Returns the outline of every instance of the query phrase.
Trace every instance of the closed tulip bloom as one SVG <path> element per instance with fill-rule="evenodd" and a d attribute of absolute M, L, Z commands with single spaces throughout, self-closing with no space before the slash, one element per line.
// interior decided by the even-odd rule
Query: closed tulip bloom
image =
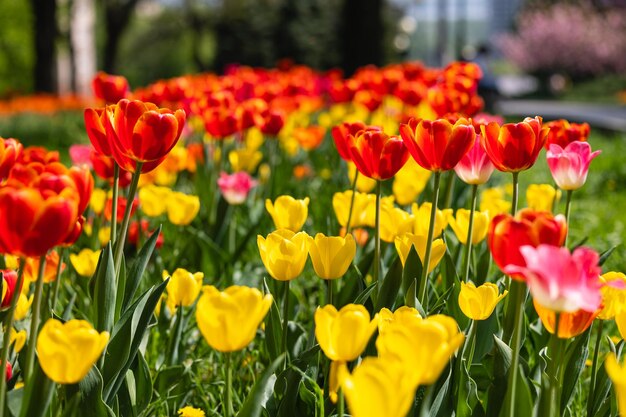
<path fill-rule="evenodd" d="M 247 172 L 251 174 L 255 171 L 261 161 L 263 156 L 262 152 L 255 149 L 243 148 L 235 150 L 229 152 L 228 157 L 229 161 L 234 172 L 239 172 L 243 171 Z"/>
<path fill-rule="evenodd" d="M 116 106 L 112 117 L 107 120 L 106 129 L 107 139 L 111 147 L 113 157 L 122 169 L 134 173 L 138 162 L 144 163 L 140 172 L 146 173 L 151 171 L 164 161 L 168 154 L 174 147 L 180 138 L 185 122 L 186 116 L 183 110 L 172 111 L 165 108 L 159 108 L 155 105 L 137 100 L 130 101 L 123 98 Z"/>
<path fill-rule="evenodd" d="M 411 119 L 408 124 L 400 124 L 400 132 L 403 140 L 411 155 L 420 166 L 430 171 L 437 172 L 447 171 L 453 169 L 474 144 L 475 140 L 474 127 L 465 119 L 459 119 L 454 125 L 446 119 L 440 119 L 435 121 L 415 119 Z"/>
<path fill-rule="evenodd" d="M 26 287 L 23 285 L 22 292 L 19 296 L 15 311 L 14 316 L 15 321 L 19 321 L 24 319 L 28 314 L 30 310 L 34 297 L 32 294 L 29 298 L 24 292 Z"/>
<path fill-rule="evenodd" d="M 257 330 L 267 313 L 272 303 L 272 296 L 268 294 L 264 296 L 258 289 L 242 286 L 232 286 L 221 292 L 213 286 L 205 286 L 196 307 L 196 320 L 200 331 L 209 345 L 220 352 L 231 352 L 243 349 L 254 339 Z"/>
<path fill-rule="evenodd" d="M 20 156 L 23 150 L 23 146 L 20 142 L 15 139 L 11 138 L 7 139 L 0 137 L 0 181 L 1 181 L 7 178 L 12 167 L 13 167 Z"/>
<path fill-rule="evenodd" d="M 380 236 L 381 240 L 390 243 L 395 241 L 396 237 L 412 231 L 413 230 L 414 220 L 411 214 L 399 208 L 391 206 L 381 207 L 380 226 Z"/>
<path fill-rule="evenodd" d="M 347 161 L 351 161 L 350 147 L 350 143 L 358 132 L 367 128 L 368 126 L 361 122 L 353 122 L 355 123 L 345 122 L 337 126 L 333 127 L 331 131 L 334 142 L 338 152 L 341 158 Z"/>
<path fill-rule="evenodd" d="M 506 274 L 520 274 L 525 278 L 534 299 L 538 304 L 554 311 L 571 313 L 580 309 L 590 312 L 594 312 L 600 308 L 602 298 L 600 290 L 601 286 L 600 280 L 599 255 L 591 249 L 584 247 L 579 247 L 571 253 L 568 249 L 550 245 L 541 244 L 537 248 L 528 245 L 522 246 L 520 250 L 526 264 L 525 268 L 512 264 L 504 268 Z"/>
<path fill-rule="evenodd" d="M 460 243 L 466 245 L 468 231 L 469 229 L 469 222 L 470 210 L 464 209 L 458 209 L 455 217 L 450 216 L 448 220 L 451 227 Z M 489 226 L 489 212 L 474 211 L 474 222 L 472 232 L 472 244 L 476 245 L 482 241 L 486 237 Z"/>
<path fill-rule="evenodd" d="M 13 348 L 15 353 L 19 353 L 23 348 L 26 342 L 27 338 L 27 334 L 26 330 L 17 331 L 11 327 L 10 336 L 10 344 L 13 344 Z"/>
<path fill-rule="evenodd" d="M 379 336 L 376 342 L 376 346 L 380 357 L 386 359 L 395 360 L 403 364 L 406 369 L 410 369 L 411 381 L 414 386 L 434 384 L 454 353 L 462 345 L 464 338 L 463 333 L 459 332 L 457 323 L 453 318 L 442 315 L 434 315 L 421 320 L 415 320 L 408 323 L 389 323 L 383 335 Z"/>
<path fill-rule="evenodd" d="M 526 200 L 528 208 L 539 211 L 552 211 L 554 204 L 554 199 L 560 200 L 561 192 L 548 184 L 531 184 L 527 187 L 526 194 Z"/>
<path fill-rule="evenodd" d="M 153 217 L 158 217 L 167 211 L 168 202 L 172 194 L 172 190 L 168 187 L 162 187 L 154 185 L 147 185 L 140 188 L 138 194 L 140 206 L 142 211 L 146 216 Z"/>
<path fill-rule="evenodd" d="M 172 192 L 167 203 L 167 213 L 168 219 L 172 224 L 181 226 L 190 224 L 194 220 L 198 213 L 200 208 L 200 201 L 198 196 L 185 194 L 180 192 Z"/>
<path fill-rule="evenodd" d="M 96 331 L 91 324 L 83 320 L 69 320 L 65 324 L 55 319 L 49 319 L 42 328 L 37 339 L 37 354 L 40 365 L 46 375 L 53 381 L 60 384 L 74 384 L 82 380 L 100 357 L 109 340 L 109 333 Z"/>
<path fill-rule="evenodd" d="M 589 328 L 600 311 L 598 310 L 591 312 L 580 309 L 574 312 L 560 312 L 559 319 L 558 338 L 571 338 L 579 335 Z M 554 334 L 555 327 L 556 313 L 552 310 L 542 306 L 537 302 L 533 301 L 535 309 L 544 327 L 549 333 Z"/>
<path fill-rule="evenodd" d="M 405 233 L 395 238 L 394 243 L 399 256 L 404 267 L 410 251 L 411 247 L 414 247 L 423 265 L 425 260 L 425 256 L 427 241 L 427 235 L 418 235 L 410 233 Z M 435 269 L 445 254 L 446 250 L 446 245 L 442 239 L 435 239 L 432 243 L 429 268 L 429 273 Z"/>
<path fill-rule="evenodd" d="M 10 306 L 13 295 L 16 290 L 17 278 L 17 272 L 14 270 L 5 269 L 0 271 L 2 275 L 2 292 L 1 307 L 2 309 L 7 308 Z M 22 288 L 18 288 L 17 291 L 21 292 Z"/>
<path fill-rule="evenodd" d="M 239 205 L 245 202 L 251 189 L 259 183 L 246 172 L 237 172 L 233 174 L 229 174 L 222 172 L 219 179 L 217 181 L 218 186 L 222 195 L 227 202 L 232 205 Z"/>
<path fill-rule="evenodd" d="M 561 246 L 564 242 L 567 230 L 565 217 L 561 215 L 555 216 L 548 212 L 540 212 L 528 209 L 522 209 L 514 216 L 507 214 L 502 214 L 495 217 L 490 224 L 488 235 L 488 245 L 495 262 L 502 271 L 508 265 L 526 266 L 526 262 L 520 251 L 521 247 L 525 245 L 536 247 L 542 244 Z M 520 276 L 513 275 L 517 279 L 524 279 Z"/>
<path fill-rule="evenodd" d="M 300 231 L 306 221 L 308 214 L 309 197 L 302 199 L 296 199 L 288 195 L 279 196 L 273 203 L 271 200 L 267 199 L 265 203 L 265 207 L 272 218 L 275 226 L 278 229 L 288 229 L 294 232 Z"/>
<path fill-rule="evenodd" d="M 407 205 L 413 203 L 422 192 L 428 183 L 431 175 L 431 172 L 421 167 L 411 158 L 409 158 L 406 163 L 398 172 L 395 176 L 392 186 L 392 189 L 395 200 L 399 205 Z"/>
<path fill-rule="evenodd" d="M 467 184 L 478 185 L 486 183 L 491 176 L 495 168 L 493 164 L 489 158 L 480 142 L 480 135 L 476 135 L 474 144 L 467 153 L 463 156 L 459 162 L 454 168 L 455 172 L 460 179 Z"/>
<path fill-rule="evenodd" d="M 610 352 L 607 357 L 605 363 L 605 368 L 607 373 L 613 384 L 617 396 L 618 408 L 620 417 L 626 417 L 626 364 L 620 364 L 617 359 L 614 353 Z"/>
<path fill-rule="evenodd" d="M 510 123 L 500 126 L 497 122 L 492 122 L 485 126 L 481 126 L 481 142 L 485 150 L 495 167 L 499 170 L 505 172 L 517 172 L 526 170 L 533 166 L 539 154 L 545 143 L 549 129 L 546 127 L 542 127 L 542 118 L 538 116 L 534 118 L 527 117 L 524 121 L 516 124 Z"/>
<path fill-rule="evenodd" d="M 420 206 L 416 203 L 412 203 L 412 213 L 415 220 L 413 232 L 417 235 L 422 235 L 426 236 L 428 234 L 429 222 L 432 203 L 426 202 Z M 448 225 L 449 219 L 453 213 L 452 209 L 442 209 L 444 210 L 437 209 L 435 217 L 434 231 L 433 236 L 437 237 L 441 235 L 443 231 Z"/>
<path fill-rule="evenodd" d="M 406 162 L 409 156 L 406 147 L 400 138 L 396 136 L 390 136 L 379 130 L 362 130 L 356 134 L 350 146 L 351 159 L 354 163 L 361 174 L 365 176 L 379 181 L 388 179 L 394 176 L 402 167 Z"/>
<path fill-rule="evenodd" d="M 127 79 L 123 76 L 107 74 L 107 73 L 100 71 L 95 76 L 92 81 L 93 94 L 99 99 L 101 99 L 108 103 L 115 103 L 127 96 L 129 89 L 129 85 Z"/>
<path fill-rule="evenodd" d="M 586 180 L 589 168 L 590 162 L 602 152 L 600 151 L 591 152 L 591 146 L 586 142 L 580 142 L 576 141 L 569 144 L 563 148 L 556 144 L 551 144 L 546 154 L 547 160 L 552 176 L 559 188 L 566 190 L 576 190 L 583 186 Z"/>
<path fill-rule="evenodd" d="M 271 233 L 265 238 L 258 234 L 257 242 L 261 258 L 269 274 L 275 279 L 282 281 L 292 280 L 301 274 L 306 262 L 310 244 L 310 236 L 305 232 L 301 232 L 295 233 L 287 229 L 280 229 Z"/>
<path fill-rule="evenodd" d="M 469 283 L 461 282 L 461 288 L 458 299 L 459 306 L 464 314 L 469 318 L 473 320 L 485 320 L 489 318 L 497 305 L 508 293 L 506 290 L 500 294 L 498 286 L 492 283 L 485 283 L 477 288 L 471 280 Z"/>
<path fill-rule="evenodd" d="M 360 356 L 378 326 L 378 314 L 370 319 L 370 314 L 364 306 L 359 304 L 349 304 L 338 310 L 332 305 L 327 305 L 316 310 L 314 318 L 315 322 L 315 335 L 321 349 L 328 358 L 334 361 L 350 362 L 354 360 Z"/>
<path fill-rule="evenodd" d="M 167 295 L 166 303 L 171 312 L 175 312 L 178 306 L 189 307 L 194 303 L 200 293 L 204 276 L 203 272 L 198 272 L 192 273 L 182 268 L 177 268 L 170 276 L 168 271 L 163 271 L 163 278 L 171 277 L 166 287 Z"/>
<path fill-rule="evenodd" d="M 309 254 L 315 271 L 320 278 L 327 279 L 334 279 L 342 277 L 346 272 L 353 260 L 356 253 L 356 243 L 353 236 L 349 234 L 344 237 L 338 237 L 328 236 L 318 233 L 314 239 L 310 238 Z"/>
<path fill-rule="evenodd" d="M 602 297 L 602 309 L 597 317 L 604 320 L 613 319 L 619 311 L 626 309 L 626 274 L 619 272 L 612 271 L 604 274 L 600 277 L 600 281 L 605 284 L 611 284 L 609 285 L 603 285 L 601 289 Z"/>
<path fill-rule="evenodd" d="M 395 323 L 400 322 L 407 326 L 411 326 L 413 321 L 419 320 L 423 320 L 418 310 L 413 307 L 402 306 L 393 312 L 386 308 L 382 308 L 378 314 L 379 318 L 378 328 L 379 334 L 383 334 L 390 323 Z"/>
<path fill-rule="evenodd" d="M 97 154 L 106 157 L 112 157 L 112 152 L 111 145 L 107 136 L 106 126 L 110 118 L 112 118 L 115 110 L 115 105 L 102 108 L 86 108 L 83 113 L 85 128 L 88 137 Z M 93 153 L 91 157 L 93 164 Z"/>
<path fill-rule="evenodd" d="M 398 361 L 373 357 L 366 357 L 350 375 L 346 365 L 342 364 L 337 372 L 339 382 L 345 395 L 351 416 L 356 417 L 405 417 L 409 411 L 414 400 L 417 387 L 411 381 L 410 375 L 411 371 Z"/>
<path fill-rule="evenodd" d="M 343 192 L 337 192 L 333 195 L 332 204 L 338 223 L 343 227 L 347 227 L 348 218 L 350 213 L 350 209 L 352 198 L 352 190 L 348 190 Z M 368 195 L 358 192 L 356 192 L 352 209 L 352 215 L 350 219 L 351 228 L 366 226 L 367 216 L 367 209 L 369 205 Z"/>
<path fill-rule="evenodd" d="M 88 248 L 84 248 L 77 254 L 69 254 L 70 261 L 76 272 L 80 275 L 84 277 L 92 277 L 96 270 L 100 255 L 101 251 L 95 251 Z"/>

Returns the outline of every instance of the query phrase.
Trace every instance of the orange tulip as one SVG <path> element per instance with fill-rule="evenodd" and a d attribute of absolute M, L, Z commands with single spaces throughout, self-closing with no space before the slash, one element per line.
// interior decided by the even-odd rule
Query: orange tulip
<path fill-rule="evenodd" d="M 123 98 L 116 107 L 112 119 L 107 121 L 107 137 L 112 150 L 112 156 L 121 168 L 134 173 L 138 162 L 144 163 L 140 172 L 145 173 L 152 171 L 163 161 L 179 139 L 185 123 L 186 116 L 183 110 L 170 111 L 170 109 L 160 108 L 153 104 L 136 100 L 130 101 Z"/>
<path fill-rule="evenodd" d="M 588 312 L 582 309 L 572 313 L 560 312 L 559 319 L 558 338 L 569 338 L 574 337 L 582 333 L 590 326 L 601 310 L 597 310 L 593 312 Z M 549 333 L 554 334 L 555 320 L 555 312 L 538 304 L 537 302 L 533 301 L 535 309 L 543 325 Z"/>
<path fill-rule="evenodd" d="M 481 126 L 481 142 L 491 160 L 497 169 L 504 172 L 517 172 L 526 170 L 533 166 L 538 156 L 546 141 L 549 129 L 546 127 L 542 127 L 542 118 L 538 116 L 534 118 L 527 118 L 522 122 L 514 124 L 511 123 L 500 126 L 497 122 L 492 122 L 485 126 Z"/>
<path fill-rule="evenodd" d="M 565 148 L 569 143 L 577 141 L 586 141 L 590 133 L 590 127 L 588 123 L 576 124 L 578 123 L 571 123 L 564 119 L 549 122 L 546 125 L 549 129 L 545 146 L 548 150 L 551 144 L 555 144 L 561 146 L 561 148 Z"/>
<path fill-rule="evenodd" d="M 93 109 L 95 108 L 86 108 L 83 114 L 86 132 L 91 143 L 97 152 L 102 155 L 109 157 L 112 155 L 111 146 L 107 137 L 106 128 L 108 121 L 113 115 L 116 105 L 103 108 Z"/>
<path fill-rule="evenodd" d="M 121 76 L 111 75 L 101 71 L 96 74 L 92 81 L 92 88 L 96 97 L 103 100 L 108 103 L 116 103 L 128 95 L 129 85 L 125 77 Z"/>
<path fill-rule="evenodd" d="M 434 121 L 415 119 L 411 119 L 408 124 L 401 124 L 400 133 L 405 144 L 411 155 L 419 165 L 430 171 L 439 172 L 453 169 L 474 144 L 475 134 L 472 125 L 465 119 L 459 119 L 454 125 L 444 118 Z"/>
<path fill-rule="evenodd" d="M 11 138 L 7 139 L 0 137 L 0 181 L 1 181 L 7 178 L 11 169 L 14 165 L 19 157 L 23 149 L 23 147 L 21 143 L 15 139 Z"/>

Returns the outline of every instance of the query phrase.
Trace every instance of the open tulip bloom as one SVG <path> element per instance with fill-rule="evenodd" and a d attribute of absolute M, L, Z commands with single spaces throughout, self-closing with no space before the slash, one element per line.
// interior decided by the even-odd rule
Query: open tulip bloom
<path fill-rule="evenodd" d="M 600 151 L 591 152 L 591 146 L 586 142 L 580 142 L 576 141 L 568 144 L 565 148 L 561 148 L 558 144 L 551 144 L 546 155 L 549 167 L 552 175 L 557 185 L 564 190 L 575 190 L 583 186 L 586 180 L 589 168 L 590 162 L 602 152 Z"/>

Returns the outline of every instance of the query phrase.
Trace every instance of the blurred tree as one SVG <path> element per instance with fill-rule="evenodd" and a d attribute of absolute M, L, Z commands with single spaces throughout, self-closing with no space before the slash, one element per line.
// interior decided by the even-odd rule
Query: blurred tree
<path fill-rule="evenodd" d="M 0 0 L 0 98 L 17 94 L 23 94 L 32 90 L 34 77 L 24 75 L 32 73 L 35 58 L 33 48 L 28 46 L 34 45 L 33 34 L 33 17 L 31 11 L 30 2 L 20 2 L 12 0 Z"/>
<path fill-rule="evenodd" d="M 55 44 L 57 33 L 56 15 L 57 5 L 56 0 L 31 0 L 31 4 L 34 18 L 34 34 L 35 54 L 34 77 L 34 90 L 38 92 L 55 92 L 57 88 L 56 75 L 56 63 Z"/>
<path fill-rule="evenodd" d="M 104 4 L 105 17 L 106 37 L 104 51 L 103 70 L 109 73 L 116 73 L 117 58 L 121 37 L 128 27 L 133 12 L 139 0 L 102 0 Z M 49 1 L 47 0 L 32 0 L 35 1 Z"/>
<path fill-rule="evenodd" d="M 383 13 L 383 0 L 344 0 L 338 32 L 341 47 L 342 67 L 348 74 L 352 74 L 357 68 L 369 64 L 382 65 L 384 61 L 384 52 L 383 43 L 385 36 Z"/>

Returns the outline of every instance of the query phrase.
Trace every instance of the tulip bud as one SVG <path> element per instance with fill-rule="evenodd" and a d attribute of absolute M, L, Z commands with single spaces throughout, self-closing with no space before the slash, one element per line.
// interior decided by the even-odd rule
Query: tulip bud
<path fill-rule="evenodd" d="M 205 275 L 201 272 L 192 273 L 182 268 L 177 268 L 171 276 L 166 288 L 167 294 L 167 306 L 173 314 L 179 306 L 189 307 L 194 303 L 198 296 L 202 287 L 202 281 Z M 163 271 L 163 279 L 167 278 L 170 274 L 166 271 Z"/>
<path fill-rule="evenodd" d="M 318 232 L 314 239 L 310 238 L 309 254 L 315 271 L 320 278 L 327 279 L 334 279 L 342 277 L 346 272 L 350 265 L 356 253 L 356 243 L 353 236 L 350 234 L 344 237 L 328 237 Z"/>
<path fill-rule="evenodd" d="M 403 235 L 396 237 L 394 243 L 399 256 L 404 267 L 410 251 L 411 247 L 414 247 L 423 265 L 425 261 L 427 240 L 427 235 L 417 235 L 410 233 L 404 233 Z M 442 239 L 435 239 L 432 243 L 428 274 L 437 266 L 445 254 L 446 250 L 446 245 Z"/>
<path fill-rule="evenodd" d="M 450 216 L 448 220 L 451 227 L 460 243 L 466 246 L 469 227 L 469 222 L 470 210 L 464 209 L 458 209 L 455 217 Z M 472 244 L 476 245 L 482 241 L 486 237 L 489 225 L 489 216 L 488 212 L 474 211 L 474 220 L 472 232 Z"/>
<path fill-rule="evenodd" d="M 192 195 L 187 195 L 183 193 L 175 191 L 171 193 L 167 202 L 167 213 L 168 219 L 172 224 L 181 226 L 190 224 L 198 214 L 200 207 L 200 201 L 198 196 Z"/>
<path fill-rule="evenodd" d="M 282 281 L 287 281 L 296 278 L 303 271 L 306 261 L 310 243 L 310 236 L 305 232 L 295 233 L 287 229 L 280 229 L 271 233 L 265 239 L 258 234 L 257 243 L 262 261 L 270 275 L 275 279 Z"/>
<path fill-rule="evenodd" d="M 266 199 L 265 206 L 272 219 L 277 229 L 288 229 L 294 232 L 300 231 L 306 221 L 308 214 L 309 197 L 306 197 L 300 201 L 288 195 L 284 195 L 278 197 L 272 204 L 272 200 Z"/>
<path fill-rule="evenodd" d="M 69 254 L 70 262 L 78 274 L 84 277 L 92 277 L 96 270 L 100 255 L 101 251 L 94 251 L 88 248 L 84 248 L 77 254 Z"/>
<path fill-rule="evenodd" d="M 501 295 L 498 286 L 492 283 L 486 283 L 478 287 L 472 282 L 461 282 L 461 288 L 458 299 L 459 306 L 464 314 L 469 318 L 473 320 L 485 320 L 490 317 L 497 304 L 509 293 L 506 289 Z"/>

